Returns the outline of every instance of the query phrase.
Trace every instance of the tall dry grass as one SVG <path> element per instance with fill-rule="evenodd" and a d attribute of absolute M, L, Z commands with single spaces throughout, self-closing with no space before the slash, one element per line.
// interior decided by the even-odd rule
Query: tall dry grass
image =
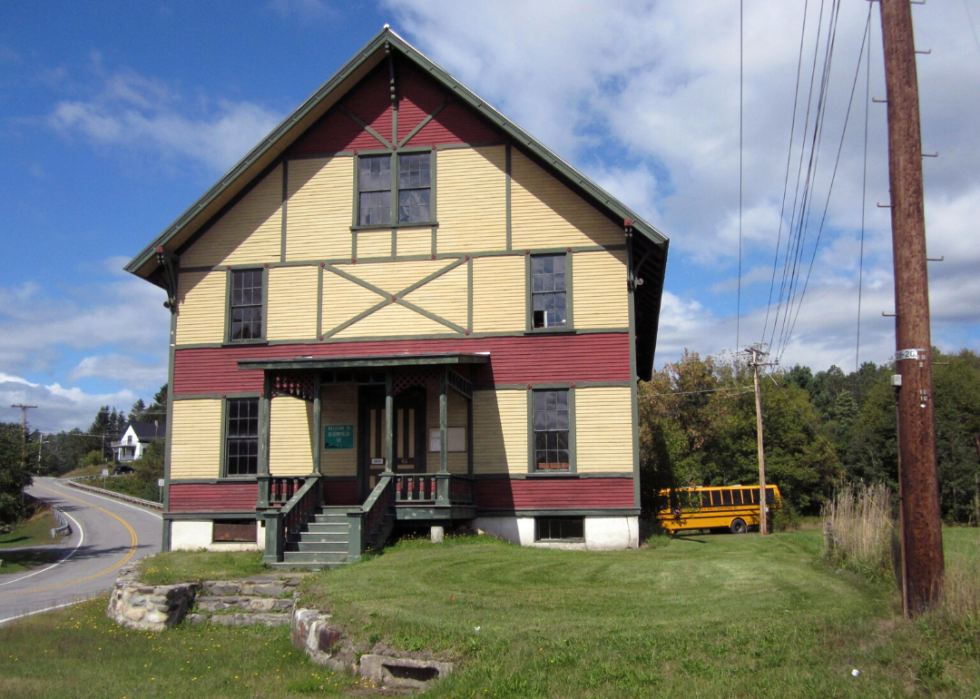
<path fill-rule="evenodd" d="M 895 535 L 891 490 L 881 483 L 841 489 L 823 508 L 825 543 L 825 558 L 832 565 L 840 569 L 849 569 L 876 579 L 883 579 L 893 574 L 893 542 Z"/>

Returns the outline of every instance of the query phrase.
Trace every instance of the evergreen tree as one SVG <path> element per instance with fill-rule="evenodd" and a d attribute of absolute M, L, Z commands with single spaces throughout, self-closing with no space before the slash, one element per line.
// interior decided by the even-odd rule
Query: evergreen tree
<path fill-rule="evenodd" d="M 127 417 L 129 422 L 144 422 L 144 414 L 146 411 L 146 406 L 141 397 L 132 406 Z"/>

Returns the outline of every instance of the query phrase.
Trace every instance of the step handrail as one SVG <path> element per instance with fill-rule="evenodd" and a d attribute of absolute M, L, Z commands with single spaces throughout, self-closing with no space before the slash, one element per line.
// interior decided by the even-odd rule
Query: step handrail
<path fill-rule="evenodd" d="M 395 474 L 386 472 L 381 474 L 373 491 L 361 507 L 347 510 L 349 527 L 348 561 L 357 560 L 371 546 L 377 547 L 386 539 L 393 526 L 393 517 L 386 521 L 385 516 L 393 507 L 395 499 Z"/>
<path fill-rule="evenodd" d="M 299 533 L 322 502 L 322 490 L 320 486 L 321 474 L 313 474 L 305 477 L 305 482 L 286 503 L 277 509 L 265 511 L 266 543 L 263 560 L 270 563 L 283 561 L 286 542 L 290 536 Z"/>

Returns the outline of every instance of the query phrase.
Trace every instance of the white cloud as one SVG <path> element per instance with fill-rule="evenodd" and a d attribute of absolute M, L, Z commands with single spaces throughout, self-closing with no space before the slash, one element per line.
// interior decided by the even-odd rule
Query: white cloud
<path fill-rule="evenodd" d="M 131 388 L 145 390 L 159 388 L 166 380 L 167 366 L 165 362 L 153 363 L 144 363 L 133 357 L 114 353 L 104 355 L 88 356 L 82 359 L 69 375 L 69 380 L 74 381 L 85 378 L 100 378 L 121 381 Z"/>
<path fill-rule="evenodd" d="M 281 120 L 281 115 L 251 101 L 197 100 L 191 105 L 176 91 L 164 84 L 129 71 L 102 76 L 100 91 L 85 100 L 61 100 L 47 118 L 48 125 L 64 135 L 82 135 L 100 146 L 125 148 L 153 152 L 167 159 L 183 158 L 198 162 L 215 171 L 224 171 L 237 161 Z"/>
<path fill-rule="evenodd" d="M 46 385 L 31 382 L 19 376 L 0 373 L 0 405 L 5 406 L 15 404 L 37 405 L 36 409 L 28 411 L 29 427 L 38 429 L 45 433 L 80 428 L 84 430 L 92 421 L 102 405 L 128 410 L 138 397 L 128 389 L 106 394 L 89 394 L 76 387 L 64 387 L 57 383 Z M 8 422 L 20 421 L 20 411 L 6 409 L 3 419 Z"/>

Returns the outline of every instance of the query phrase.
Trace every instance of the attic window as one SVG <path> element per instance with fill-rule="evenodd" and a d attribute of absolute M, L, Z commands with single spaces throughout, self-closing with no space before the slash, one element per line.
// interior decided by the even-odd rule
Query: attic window
<path fill-rule="evenodd" d="M 392 206 L 397 201 L 397 224 L 427 223 L 432 221 L 431 196 L 431 151 L 396 154 L 368 155 L 358 157 L 358 226 L 385 226 L 394 224 Z"/>

